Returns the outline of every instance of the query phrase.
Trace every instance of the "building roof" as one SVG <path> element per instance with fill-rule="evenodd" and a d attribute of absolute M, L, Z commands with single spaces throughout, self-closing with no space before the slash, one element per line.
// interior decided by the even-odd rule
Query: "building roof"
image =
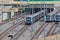
<path fill-rule="evenodd" d="M 60 15 L 60 12 L 56 14 L 56 15 Z"/>
<path fill-rule="evenodd" d="M 1 0 L 0 0 L 0 4 L 46 4 L 44 3 L 51 4 L 60 4 L 60 2 L 52 2 L 48 1 L 50 2 L 46 2 L 40 1 L 42 2 L 38 1 L 40 2 L 23 2 L 11 0 L 3 0 L 5 1 Z"/>
<path fill-rule="evenodd" d="M 6 8 L 4 9 L 0 9 L 0 12 L 18 12 L 17 8 L 11 8 L 13 9 Z"/>

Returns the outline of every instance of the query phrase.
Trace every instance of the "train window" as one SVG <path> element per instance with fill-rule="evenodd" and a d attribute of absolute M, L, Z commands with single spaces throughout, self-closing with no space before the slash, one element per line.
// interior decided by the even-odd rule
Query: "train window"
<path fill-rule="evenodd" d="M 25 18 L 28 20 L 29 20 L 32 18 L 30 17 Z"/>
<path fill-rule="evenodd" d="M 50 18 L 49 14 L 48 16 L 47 14 L 46 18 Z"/>
<path fill-rule="evenodd" d="M 56 18 L 59 18 L 59 15 L 56 15 Z"/>
<path fill-rule="evenodd" d="M 50 17 L 46 17 L 46 19 L 50 19 Z"/>
<path fill-rule="evenodd" d="M 59 21 L 59 18 L 56 18 L 56 21 Z"/>
<path fill-rule="evenodd" d="M 60 18 L 55 18 L 58 20 Z"/>
<path fill-rule="evenodd" d="M 46 20 L 50 20 L 50 16 L 48 14 L 46 17 Z"/>
<path fill-rule="evenodd" d="M 50 20 L 50 18 L 45 18 L 48 20 Z"/>
<path fill-rule="evenodd" d="M 55 18 L 57 22 L 58 21 L 59 21 L 60 16 L 58 15 L 57 14 Z"/>
<path fill-rule="evenodd" d="M 26 20 L 27 22 L 31 22 L 31 17 L 27 17 Z"/>

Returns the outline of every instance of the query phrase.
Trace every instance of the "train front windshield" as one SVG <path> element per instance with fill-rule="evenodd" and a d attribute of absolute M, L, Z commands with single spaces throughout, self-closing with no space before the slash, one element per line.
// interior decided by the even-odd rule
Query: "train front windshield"
<path fill-rule="evenodd" d="M 55 18 L 57 22 L 58 21 L 59 21 L 60 16 L 58 15 L 57 14 Z"/>
<path fill-rule="evenodd" d="M 26 20 L 27 23 L 31 23 L 31 17 L 27 17 Z"/>
<path fill-rule="evenodd" d="M 50 19 L 50 15 L 47 15 L 46 18 L 47 20 L 45 21 L 49 21 Z"/>

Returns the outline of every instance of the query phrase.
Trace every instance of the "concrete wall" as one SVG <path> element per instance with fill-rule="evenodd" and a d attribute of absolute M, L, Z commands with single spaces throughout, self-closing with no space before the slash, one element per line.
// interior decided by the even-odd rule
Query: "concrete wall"
<path fill-rule="evenodd" d="M 14 15 L 14 12 L 11 12 L 11 19 Z"/>
<path fill-rule="evenodd" d="M 8 18 L 8 14 L 7 13 L 3 13 L 3 16 L 2 20 L 7 20 Z"/>

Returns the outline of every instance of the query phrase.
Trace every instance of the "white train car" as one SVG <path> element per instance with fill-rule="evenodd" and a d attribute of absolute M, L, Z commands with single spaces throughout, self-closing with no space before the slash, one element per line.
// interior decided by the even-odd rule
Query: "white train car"
<path fill-rule="evenodd" d="M 53 19 L 54 15 L 58 13 L 60 11 L 57 10 L 55 10 L 51 12 L 45 16 L 44 17 L 45 22 L 49 22 L 53 21 Z"/>
<path fill-rule="evenodd" d="M 55 23 L 59 23 L 60 21 L 60 11 L 58 14 L 54 15 L 54 21 Z"/>
<path fill-rule="evenodd" d="M 43 10 L 41 11 L 40 11 L 31 15 L 28 15 L 25 19 L 25 24 L 32 24 L 33 23 L 42 17 L 47 14 L 47 10 Z"/>

